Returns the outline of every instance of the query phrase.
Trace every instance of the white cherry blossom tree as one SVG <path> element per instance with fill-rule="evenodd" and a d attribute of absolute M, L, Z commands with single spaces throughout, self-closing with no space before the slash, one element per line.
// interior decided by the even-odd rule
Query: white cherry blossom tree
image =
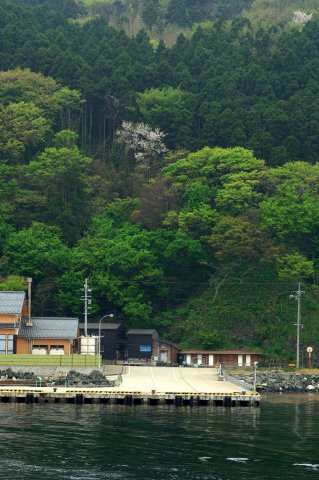
<path fill-rule="evenodd" d="M 312 13 L 308 14 L 308 13 L 303 11 L 297 10 L 298 11 L 294 11 L 291 23 L 297 25 L 304 25 L 314 18 Z"/>

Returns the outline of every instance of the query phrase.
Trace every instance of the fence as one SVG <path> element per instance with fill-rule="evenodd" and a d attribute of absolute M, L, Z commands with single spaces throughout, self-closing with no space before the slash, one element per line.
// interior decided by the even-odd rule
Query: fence
<path fill-rule="evenodd" d="M 0 354 L 0 366 L 30 366 L 34 367 L 38 366 L 49 367 L 51 366 L 56 367 L 62 366 L 67 367 L 99 367 L 99 355 L 85 355 L 81 354 L 71 355 L 43 355 L 21 354 Z"/>
<path fill-rule="evenodd" d="M 239 387 L 243 388 L 243 390 L 254 391 L 254 386 L 244 381 L 229 375 L 224 371 L 223 374 L 225 380 Z"/>

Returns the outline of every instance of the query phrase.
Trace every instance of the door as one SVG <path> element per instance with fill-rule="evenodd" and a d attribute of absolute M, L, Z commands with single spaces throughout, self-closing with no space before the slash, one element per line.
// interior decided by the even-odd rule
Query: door
<path fill-rule="evenodd" d="M 168 351 L 166 350 L 161 350 L 160 353 L 160 359 L 159 359 L 161 362 L 165 362 L 165 364 L 168 360 Z"/>
<path fill-rule="evenodd" d="M 251 355 L 247 354 L 246 355 L 246 366 L 251 366 Z"/>
<path fill-rule="evenodd" d="M 240 354 L 238 356 L 238 366 L 243 366 L 243 356 L 244 355 Z"/>

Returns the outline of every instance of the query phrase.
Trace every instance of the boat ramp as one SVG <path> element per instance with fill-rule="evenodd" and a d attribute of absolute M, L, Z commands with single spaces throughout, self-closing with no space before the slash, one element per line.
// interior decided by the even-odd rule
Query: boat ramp
<path fill-rule="evenodd" d="M 226 407 L 247 406 L 259 406 L 260 395 L 252 389 L 249 385 L 238 382 L 234 383 L 229 376 L 226 381 L 219 373 L 217 369 L 211 368 L 158 367 L 152 366 L 132 366 L 128 365 L 120 375 L 109 376 L 112 386 L 105 387 L 65 386 L 55 385 L 45 386 L 41 385 L 31 386 L 24 384 L 0 386 L 0 403 L 13 402 L 33 404 L 38 403 L 67 403 L 80 405 L 96 403 L 107 404 L 138 405 L 146 405 L 205 406 L 222 406 Z"/>

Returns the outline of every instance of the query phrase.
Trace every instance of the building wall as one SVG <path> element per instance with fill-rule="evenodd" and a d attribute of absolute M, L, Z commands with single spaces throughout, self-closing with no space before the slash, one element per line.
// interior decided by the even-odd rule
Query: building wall
<path fill-rule="evenodd" d="M 169 344 L 165 342 L 159 342 L 160 350 L 160 356 L 159 360 L 173 363 L 177 363 L 177 360 L 178 348 L 173 345 Z"/>
<path fill-rule="evenodd" d="M 32 354 L 32 347 L 37 345 L 46 346 L 48 350 L 48 354 L 51 346 L 64 346 L 64 354 L 67 355 L 73 353 L 72 348 L 72 341 L 65 339 L 26 339 L 18 336 L 16 344 L 16 354 Z"/>
<path fill-rule="evenodd" d="M 221 364 L 225 366 L 252 366 L 254 363 L 259 361 L 259 355 L 255 354 L 248 354 L 242 353 L 244 354 L 224 354 L 226 355 L 219 354 L 215 354 L 214 357 L 214 364 L 215 366 L 219 366 Z"/>
<path fill-rule="evenodd" d="M 128 358 L 133 359 L 140 359 L 151 360 L 152 356 L 158 356 L 158 342 L 154 342 L 152 335 L 128 334 L 127 337 L 127 344 Z"/>
<path fill-rule="evenodd" d="M 12 327 L 14 324 L 18 324 L 21 320 L 22 316 L 28 316 L 28 305 L 25 297 L 21 313 L 15 314 L 0 314 L 0 353 L 3 354 L 3 353 L 7 354 L 16 353 L 17 335 L 19 329 Z M 10 325 L 12 328 L 6 328 L 6 325 Z"/>
<path fill-rule="evenodd" d="M 197 354 L 190 354 L 186 353 L 179 356 L 181 363 L 185 362 L 186 364 L 191 365 L 197 365 L 212 366 L 217 367 L 221 364 L 224 366 L 253 366 L 254 362 L 258 362 L 260 355 L 256 354 L 250 354 L 246 353 L 240 354 L 227 354 L 219 353 L 211 354 L 202 352 Z"/>
<path fill-rule="evenodd" d="M 0 315 L 0 325 L 3 324 L 9 324 L 16 323 L 20 321 L 20 315 L 11 315 L 7 314 L 5 315 Z"/>
<path fill-rule="evenodd" d="M 23 304 L 22 312 L 22 316 L 24 317 L 28 317 L 28 301 L 26 297 Z"/>
<path fill-rule="evenodd" d="M 24 299 L 24 303 L 23 304 L 21 313 L 13 314 L 1 314 L 0 317 L 0 327 L 1 325 L 2 324 L 8 324 L 16 323 L 20 322 L 22 317 L 24 316 L 28 316 L 28 304 L 26 299 Z"/>

